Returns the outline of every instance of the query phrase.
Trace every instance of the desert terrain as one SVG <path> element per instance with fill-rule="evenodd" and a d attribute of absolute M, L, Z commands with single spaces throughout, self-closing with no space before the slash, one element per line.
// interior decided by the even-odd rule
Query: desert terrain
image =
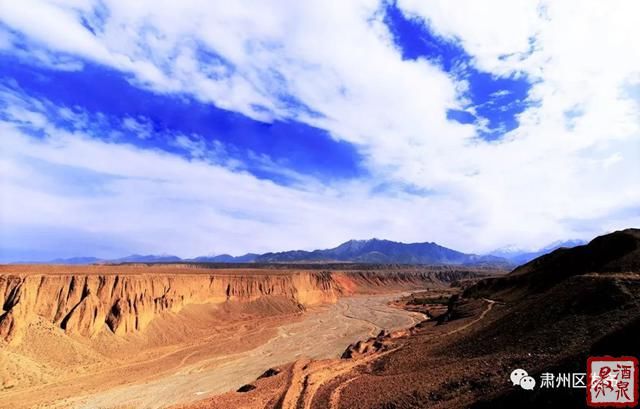
<path fill-rule="evenodd" d="M 585 388 L 538 388 L 530 392 L 512 385 L 508 375 L 514 368 L 526 368 L 530 375 L 539 379 L 541 373 L 585 373 L 587 356 L 640 356 L 640 230 L 629 229 L 596 238 L 587 245 L 569 249 L 560 249 L 517 268 L 505 276 L 469 281 L 453 288 L 417 292 L 394 303 L 413 311 L 421 311 L 432 318 L 403 331 L 385 332 L 350 346 L 339 359 L 312 360 L 300 359 L 270 371 L 239 392 L 231 392 L 188 405 L 177 406 L 181 409 L 239 408 L 499 408 L 586 407 Z"/>
<path fill-rule="evenodd" d="M 514 368 L 524 368 L 536 379 L 543 373 L 585 373 L 588 355 L 636 356 L 640 355 L 640 230 L 629 229 L 599 237 L 584 246 L 557 249 L 507 273 L 493 269 L 386 265 L 262 266 L 230 268 L 208 265 L 4 266 L 0 268 L 2 385 L 0 406 L 10 408 L 149 408 L 198 409 L 221 408 L 433 408 L 585 407 L 585 389 L 538 389 L 531 391 L 513 387 L 508 376 Z"/>
<path fill-rule="evenodd" d="M 66 408 L 158 408 L 187 403 L 235 390 L 251 382 L 267 370 L 303 359 L 318 360 L 339 358 L 350 343 L 377 335 L 381 330 L 394 331 L 413 327 L 427 317 L 423 312 L 404 309 L 393 302 L 412 291 L 422 289 L 446 289 L 452 281 L 471 280 L 500 272 L 489 269 L 465 269 L 407 266 L 323 266 L 294 266 L 268 266 L 229 268 L 207 265 L 150 265 L 85 266 L 19 265 L 0 266 L 0 334 L 2 338 L 0 407 L 13 408 L 51 407 Z"/>

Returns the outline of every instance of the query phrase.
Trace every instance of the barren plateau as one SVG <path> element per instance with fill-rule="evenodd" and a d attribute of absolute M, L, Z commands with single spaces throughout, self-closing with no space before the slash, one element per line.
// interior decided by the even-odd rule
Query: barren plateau
<path fill-rule="evenodd" d="M 596 238 L 586 245 L 556 250 L 508 272 L 483 268 L 339 264 L 237 266 L 233 268 L 194 264 L 71 266 L 0 266 L 0 380 L 0 408 L 140 409 L 145 408 L 197 409 L 232 408 L 258 409 L 419 408 L 496 408 L 585 407 L 585 389 L 515 388 L 508 378 L 514 368 L 525 368 L 534 379 L 545 373 L 585 373 L 588 356 L 638 356 L 640 341 L 640 229 L 627 229 Z"/>
<path fill-rule="evenodd" d="M 427 288 L 446 288 L 452 281 L 478 278 L 495 271 L 399 266 L 361 269 L 351 266 L 341 270 L 320 268 L 212 268 L 194 265 L 46 266 L 0 266 L 0 335 L 2 339 L 0 408 L 158 408 L 187 403 L 234 390 L 254 380 L 268 369 L 302 359 L 337 359 L 352 342 L 374 336 L 382 330 L 410 328 L 425 318 L 422 313 L 399 308 L 388 304 L 408 291 Z"/>

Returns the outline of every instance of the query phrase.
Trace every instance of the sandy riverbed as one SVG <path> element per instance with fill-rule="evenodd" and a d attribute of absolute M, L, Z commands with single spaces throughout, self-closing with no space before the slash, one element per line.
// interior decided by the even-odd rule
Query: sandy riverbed
<path fill-rule="evenodd" d="M 400 294 L 342 297 L 337 303 L 311 309 L 301 315 L 255 320 L 226 331 L 224 337 L 214 337 L 182 346 L 150 359 L 73 378 L 49 385 L 8 395 L 3 400 L 15 408 L 39 407 L 72 408 L 162 408 L 173 404 L 189 402 L 235 389 L 252 381 L 268 368 L 306 357 L 318 359 L 338 357 L 351 342 L 374 335 L 382 329 L 406 328 L 423 319 L 423 315 L 390 307 L 386 304 Z"/>

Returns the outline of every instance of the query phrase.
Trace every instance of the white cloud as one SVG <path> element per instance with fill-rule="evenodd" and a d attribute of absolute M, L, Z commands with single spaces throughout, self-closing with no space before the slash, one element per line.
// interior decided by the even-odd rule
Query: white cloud
<path fill-rule="evenodd" d="M 445 0 L 399 0 L 398 5 L 409 17 L 425 19 L 440 35 L 451 40 L 460 40 L 465 49 L 475 57 L 475 62 L 482 70 L 504 74 L 510 71 L 522 56 L 526 55 L 531 49 L 531 42 L 538 33 L 542 19 L 540 15 L 546 6 L 541 1 L 521 0 L 491 0 L 482 2 L 467 0 L 452 2 Z"/>
<path fill-rule="evenodd" d="M 378 1 L 267 3 L 192 1 L 173 2 L 105 0 L 109 13 L 104 23 L 97 19 L 95 36 L 79 22 L 78 14 L 91 15 L 92 2 L 3 2 L 1 21 L 54 51 L 74 54 L 132 74 L 139 85 L 163 92 L 187 92 L 204 101 L 260 119 L 294 118 L 329 130 L 334 137 L 357 145 L 374 180 L 327 186 L 307 179 L 308 190 L 285 188 L 212 164 L 95 141 L 53 129 L 49 140 L 36 146 L 14 128 L 7 129 L 20 154 L 124 177 L 113 199 L 98 203 L 90 200 L 77 209 L 63 198 L 51 198 L 62 210 L 87 219 L 66 220 L 70 225 L 92 221 L 101 210 L 124 221 L 103 226 L 144 236 L 142 232 L 188 215 L 195 219 L 176 241 L 209 251 L 210 235 L 233 237 L 220 241 L 224 251 L 232 251 L 321 246 L 352 237 L 378 236 L 406 240 L 437 240 L 466 250 L 483 250 L 516 242 L 524 247 L 542 245 L 553 239 L 588 236 L 639 222 L 637 214 L 623 210 L 640 207 L 640 114 L 638 102 L 625 91 L 640 81 L 640 49 L 631 43 L 640 36 L 636 1 L 591 2 L 470 1 L 466 2 L 399 0 L 399 8 L 426 21 L 442 36 L 459 40 L 478 68 L 500 75 L 526 75 L 535 82 L 529 98 L 536 102 L 520 115 L 520 126 L 498 142 L 486 143 L 473 138 L 478 129 L 446 120 L 446 110 L 464 105 L 461 94 L 465 86 L 425 60 L 403 61 L 382 21 Z M 412 185 L 435 192 L 432 196 L 373 197 L 367 191 L 377 181 Z M 317 117 L 282 102 L 281 95 L 289 94 L 323 116 Z M 198 140 L 184 135 L 183 144 L 200 153 Z M 566 113 L 580 106 L 580 113 L 567 128 Z M 138 221 L 140 232 L 132 232 L 131 222 Z M 12 190 L 18 198 L 28 194 L 23 190 Z M 112 157 L 126 158 L 114 165 Z M 210 192 L 202 193 L 202 186 L 211 186 Z"/>
<path fill-rule="evenodd" d="M 123 119 L 122 122 L 123 127 L 125 130 L 130 132 L 137 137 L 141 139 L 150 139 L 153 135 L 153 126 L 144 118 L 135 118 L 128 116 Z"/>
<path fill-rule="evenodd" d="M 104 142 L 82 133 L 71 133 L 48 123 L 44 125 L 45 138 L 34 138 L 22 132 L 14 122 L 3 121 L 0 126 L 3 139 L 1 188 L 4 198 L 13 198 L 2 202 L 1 222 L 10 232 L 17 226 L 65 230 L 72 227 L 83 234 L 103 234 L 107 237 L 120 237 L 138 247 L 130 251 L 176 253 L 183 256 L 206 254 L 212 251 L 238 253 L 251 250 L 260 251 L 335 245 L 346 237 L 395 236 L 419 241 L 424 231 L 443 233 L 454 220 L 441 211 L 423 215 L 423 208 L 437 206 L 460 207 L 447 199 L 433 203 L 431 198 L 416 199 L 408 195 L 393 197 L 371 197 L 368 186 L 358 183 L 327 188 L 317 184 L 314 190 L 285 187 L 201 160 L 188 160 L 164 152 L 140 150 L 130 145 Z M 69 193 L 65 187 L 70 181 L 65 179 L 67 172 L 42 172 L 41 167 L 68 169 L 75 178 L 82 178 L 84 192 Z M 398 211 L 415 215 L 418 220 L 398 219 L 393 214 Z M 62 252 L 66 243 L 56 243 Z M 26 115 L 21 118 L 23 124 L 29 122 Z"/>

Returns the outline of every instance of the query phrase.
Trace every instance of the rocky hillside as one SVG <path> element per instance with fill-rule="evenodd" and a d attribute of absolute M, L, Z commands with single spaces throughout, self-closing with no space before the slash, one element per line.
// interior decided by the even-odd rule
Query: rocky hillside
<path fill-rule="evenodd" d="M 571 248 L 561 248 L 540 257 L 515 269 L 509 274 L 503 277 L 486 279 L 480 282 L 474 287 L 469 289 L 466 295 L 479 295 L 505 297 L 520 297 L 524 294 L 541 292 L 550 288 L 569 278 L 589 274 L 605 274 L 632 272 L 640 272 L 640 229 L 628 229 L 597 237 L 587 244 Z"/>
<path fill-rule="evenodd" d="M 492 354 L 499 356 L 521 356 L 523 364 L 536 379 L 543 372 L 585 372 L 587 356 L 610 355 L 615 356 L 638 355 L 640 339 L 640 229 L 627 229 L 595 238 L 588 244 L 571 249 L 560 249 L 534 260 L 499 279 L 484 279 L 464 293 L 468 297 L 484 297 L 505 302 L 500 308 L 502 313 L 473 335 L 460 342 L 453 348 L 455 353 L 463 352 L 474 357 Z M 487 394 L 474 406 L 484 408 L 531 407 L 584 407 L 584 390 L 557 391 L 537 388 L 533 393 L 522 394 L 516 388 L 498 388 L 491 394 Z"/>

